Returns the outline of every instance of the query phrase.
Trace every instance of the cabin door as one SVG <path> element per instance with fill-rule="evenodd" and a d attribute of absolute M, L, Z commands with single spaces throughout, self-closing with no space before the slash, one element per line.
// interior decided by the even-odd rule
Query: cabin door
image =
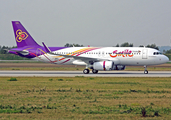
<path fill-rule="evenodd" d="M 147 57 L 148 49 L 143 49 L 142 52 L 142 59 L 147 59 Z"/>

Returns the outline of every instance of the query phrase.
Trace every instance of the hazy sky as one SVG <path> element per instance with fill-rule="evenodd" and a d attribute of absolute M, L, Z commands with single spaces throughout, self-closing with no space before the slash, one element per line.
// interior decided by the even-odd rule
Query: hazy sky
<path fill-rule="evenodd" d="M 16 44 L 13 31 L 11 21 L 15 20 L 21 22 L 27 30 L 38 43 L 42 45 L 41 43 L 44 42 L 49 46 L 63 46 L 67 43 L 76 43 L 85 45 L 96 46 L 114 46 L 118 43 L 120 44 L 126 42 L 133 43 L 134 46 L 145 45 L 155 43 L 159 46 L 165 46 L 170 45 L 171 33 L 171 0 L 0 0 L 0 45 L 11 46 L 17 45 Z"/>

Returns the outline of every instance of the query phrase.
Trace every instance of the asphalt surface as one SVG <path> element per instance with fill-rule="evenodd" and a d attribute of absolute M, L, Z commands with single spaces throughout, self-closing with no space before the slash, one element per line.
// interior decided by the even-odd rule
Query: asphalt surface
<path fill-rule="evenodd" d="M 13 70 L 9 71 L 3 70 L 1 71 L 0 72 L 0 76 L 13 77 L 35 77 L 33 76 L 38 77 L 73 77 L 77 76 L 92 77 L 171 77 L 171 71 L 149 71 L 149 74 L 144 74 L 144 72 L 142 71 L 99 71 L 99 73 L 98 74 L 94 74 L 90 72 L 90 74 L 83 74 L 83 72 L 81 71 L 11 71 Z"/>

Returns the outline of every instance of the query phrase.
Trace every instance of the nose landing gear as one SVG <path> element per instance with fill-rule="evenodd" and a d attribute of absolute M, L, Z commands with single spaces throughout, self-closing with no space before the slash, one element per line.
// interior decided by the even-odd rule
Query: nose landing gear
<path fill-rule="evenodd" d="M 148 74 L 147 66 L 145 64 L 144 67 L 144 74 Z"/>

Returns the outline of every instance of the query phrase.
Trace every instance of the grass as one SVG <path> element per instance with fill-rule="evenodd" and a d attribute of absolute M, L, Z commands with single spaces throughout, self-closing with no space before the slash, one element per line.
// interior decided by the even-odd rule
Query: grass
<path fill-rule="evenodd" d="M 17 81 L 17 79 L 15 78 L 11 78 L 7 81 Z"/>
<path fill-rule="evenodd" d="M 12 78 L 4 77 L 0 77 L 0 119 L 131 119 L 171 119 L 171 78 L 114 78 L 92 77 L 76 77 L 78 76 L 70 78 L 60 77 L 16 77 L 17 81 L 13 82 L 8 80 Z"/>

